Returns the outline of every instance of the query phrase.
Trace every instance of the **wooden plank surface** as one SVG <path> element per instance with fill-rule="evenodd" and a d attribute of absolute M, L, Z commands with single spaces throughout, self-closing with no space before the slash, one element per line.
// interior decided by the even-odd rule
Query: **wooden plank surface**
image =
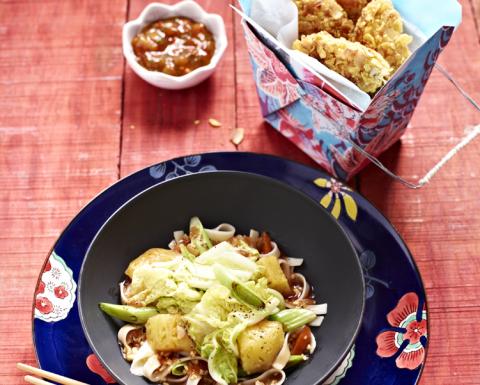
<path fill-rule="evenodd" d="M 20 384 L 24 382 L 14 367 L 16 361 L 34 363 L 30 322 L 31 302 L 36 279 L 42 263 L 58 234 L 84 203 L 118 178 L 153 163 L 188 153 L 236 149 L 229 141 L 232 128 L 243 127 L 247 132 L 239 150 L 273 153 L 313 165 L 312 161 L 288 141 L 262 122 L 245 45 L 238 19 L 228 7 L 229 1 L 207 0 L 199 1 L 207 10 L 221 14 L 225 20 L 230 44 L 219 69 L 210 80 L 190 90 L 174 92 L 162 91 L 148 85 L 123 64 L 120 42 L 121 28 L 125 20 L 135 18 L 148 2 L 144 0 L 78 1 L 69 0 L 25 1 L 2 0 L 0 5 L 0 181 L 3 187 L 0 193 L 0 337 L 5 347 L 0 353 L 0 384 Z M 478 192 L 480 188 L 480 145 L 478 141 L 452 161 L 429 186 L 420 191 L 408 191 L 370 166 L 357 179 L 360 190 L 390 218 L 413 252 L 427 287 L 432 332 L 429 356 L 421 385 L 480 384 L 480 368 L 476 362 L 480 336 L 480 225 Z M 402 142 L 383 155 L 382 160 L 400 174 L 412 179 L 420 176 L 460 138 L 468 125 L 480 123 L 480 117 L 439 74 L 434 72 L 409 129 Z M 476 99 L 480 101 L 480 4 L 479 0 L 462 0 L 464 20 L 440 61 Z M 222 128 L 212 128 L 206 122 L 211 116 L 222 122 Z M 31 24 L 19 30 L 22 20 Z M 198 119 L 202 122 L 197 126 L 192 123 Z"/>
<path fill-rule="evenodd" d="M 0 257 L 0 339 L 6 348 L 0 349 L 0 383 L 4 385 L 25 383 L 15 367 L 16 362 L 35 363 L 31 333 L 31 311 L 34 288 L 43 262 L 58 235 L 79 209 L 101 190 L 118 179 L 118 172 L 121 105 L 120 101 L 123 66 L 121 48 L 118 43 L 121 27 L 125 19 L 125 1 L 40 1 L 0 1 L 0 186 Z"/>
<path fill-rule="evenodd" d="M 479 40 L 480 42 L 480 0 L 471 0 L 471 8 L 473 12 L 474 21 Z"/>

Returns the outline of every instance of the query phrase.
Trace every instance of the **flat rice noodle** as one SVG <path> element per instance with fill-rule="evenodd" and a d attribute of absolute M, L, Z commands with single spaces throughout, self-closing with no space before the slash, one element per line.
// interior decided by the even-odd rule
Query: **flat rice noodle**
<path fill-rule="evenodd" d="M 226 241 L 234 236 L 236 230 L 234 226 L 230 224 L 226 223 L 223 223 L 212 229 L 205 229 L 205 231 L 210 240 L 214 243 L 218 243 Z"/>
<path fill-rule="evenodd" d="M 285 372 L 282 370 L 280 370 L 273 368 L 264 372 L 256 377 L 245 380 L 238 383 L 238 385 L 256 385 L 257 380 L 258 381 L 266 385 L 282 385 L 286 378 Z"/>
<path fill-rule="evenodd" d="M 274 256 L 278 258 L 280 257 L 280 251 L 276 242 L 271 241 L 272 249 L 272 250 L 267 253 L 263 254 L 261 254 L 260 253 L 261 257 L 265 257 Z"/>
<path fill-rule="evenodd" d="M 273 367 L 274 368 L 280 370 L 284 369 L 287 364 L 291 354 L 288 341 L 291 333 L 287 333 L 285 336 L 284 342 L 281 349 L 272 365 Z"/>

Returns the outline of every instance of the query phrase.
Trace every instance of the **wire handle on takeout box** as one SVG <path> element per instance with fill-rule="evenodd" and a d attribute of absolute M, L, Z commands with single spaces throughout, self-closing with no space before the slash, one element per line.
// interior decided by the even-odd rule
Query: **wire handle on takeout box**
<path fill-rule="evenodd" d="M 480 135 L 480 124 L 473 127 L 471 131 L 453 148 L 422 178 L 416 183 L 411 182 L 398 175 L 391 171 L 375 157 L 367 152 L 353 141 L 349 141 L 353 148 L 367 158 L 389 176 L 411 189 L 419 189 L 428 183 L 440 169 L 462 149 Z M 475 109 L 480 112 L 480 106 L 455 80 L 442 66 L 435 64 L 435 66 L 439 72 L 443 74 L 455 87 L 470 104 L 472 104 Z"/>

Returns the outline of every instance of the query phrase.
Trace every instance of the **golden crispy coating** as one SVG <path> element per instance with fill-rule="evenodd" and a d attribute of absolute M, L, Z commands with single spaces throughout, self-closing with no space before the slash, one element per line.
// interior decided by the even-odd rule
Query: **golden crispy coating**
<path fill-rule="evenodd" d="M 403 22 L 399 13 L 394 9 L 391 0 L 372 0 L 362 11 L 361 15 L 357 22 L 354 33 L 354 40 L 359 42 L 379 52 L 390 64 L 395 72 L 411 54 L 408 45 L 412 42 L 412 37 L 403 33 Z"/>
<path fill-rule="evenodd" d="M 344 9 L 334 0 L 295 0 L 299 13 L 299 36 L 306 35 L 322 31 L 330 32 L 334 37 L 347 37 L 353 32 L 354 26 L 353 22 L 348 17 Z"/>
<path fill-rule="evenodd" d="M 359 17 L 360 17 L 362 9 L 367 5 L 370 0 L 337 0 L 338 4 L 343 7 L 347 14 L 349 18 L 356 22 Z"/>
<path fill-rule="evenodd" d="M 293 48 L 303 52 L 318 59 L 329 68 L 337 72 L 354 83 L 361 89 L 368 93 L 373 93 L 386 83 L 391 73 L 391 68 L 387 61 L 378 53 L 371 49 L 357 42 L 353 42 L 349 41 L 344 38 L 335 38 L 327 32 L 323 31 L 318 33 L 305 36 L 294 42 Z"/>

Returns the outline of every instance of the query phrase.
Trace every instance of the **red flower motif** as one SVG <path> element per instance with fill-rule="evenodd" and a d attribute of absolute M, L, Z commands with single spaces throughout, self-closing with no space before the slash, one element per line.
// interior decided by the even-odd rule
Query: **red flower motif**
<path fill-rule="evenodd" d="M 271 61 L 271 68 L 275 74 L 282 82 L 289 83 L 298 87 L 298 84 L 295 79 L 282 63 L 276 58 L 274 54 L 269 51 L 265 49 L 265 52 Z"/>
<path fill-rule="evenodd" d="M 282 62 L 277 58 L 273 52 L 263 45 L 261 41 L 256 37 L 248 27 L 244 25 L 245 35 L 249 54 L 256 65 L 256 70 L 255 77 L 257 85 L 262 92 L 271 97 L 275 98 L 282 107 L 294 102 L 300 98 L 301 88 L 295 79 Z M 266 111 L 270 113 L 274 111 Z"/>
<path fill-rule="evenodd" d="M 86 364 L 89 370 L 98 375 L 108 384 L 115 384 L 116 382 L 110 375 L 102 365 L 98 359 L 94 354 L 90 354 L 86 359 Z"/>
<path fill-rule="evenodd" d="M 260 88 L 264 93 L 278 100 L 281 108 L 299 99 L 300 98 L 299 87 L 297 83 L 293 83 L 290 79 L 282 80 L 276 72 L 275 74 L 273 67 L 261 70 L 257 70 L 257 81 Z"/>
<path fill-rule="evenodd" d="M 427 338 L 427 324 L 425 307 L 423 307 L 421 320 L 417 319 L 417 315 L 419 308 L 419 302 L 417 294 L 411 292 L 403 296 L 399 301 L 396 307 L 387 315 L 387 319 L 390 325 L 397 329 L 385 331 L 379 334 L 376 339 L 377 347 L 377 354 L 381 357 L 391 357 L 395 355 L 403 345 L 403 350 L 399 356 L 395 360 L 398 368 L 403 368 L 413 370 L 417 368 L 424 362 L 425 356 L 424 342 L 422 341 L 422 337 Z M 404 344 L 403 341 L 408 341 L 408 344 Z"/>
<path fill-rule="evenodd" d="M 51 265 L 50 261 L 47 261 L 46 266 L 45 264 L 44 272 L 47 272 L 51 270 Z"/>
<path fill-rule="evenodd" d="M 60 285 L 54 288 L 54 293 L 57 298 L 62 299 L 66 298 L 69 294 L 66 289 L 63 285 Z"/>
<path fill-rule="evenodd" d="M 42 281 L 40 281 L 37 287 L 36 293 L 35 293 L 36 295 L 44 293 L 45 289 L 45 283 Z"/>
<path fill-rule="evenodd" d="M 309 129 L 305 131 L 305 137 L 310 140 L 313 140 L 314 138 L 314 133 L 312 129 Z"/>
<path fill-rule="evenodd" d="M 326 85 L 325 81 L 322 80 L 319 76 L 314 74 L 309 70 L 303 66 L 302 71 L 302 77 L 301 75 L 302 80 L 306 82 L 316 86 L 322 89 L 324 89 Z"/>
<path fill-rule="evenodd" d="M 422 319 L 421 321 L 411 321 L 407 327 L 407 331 L 405 334 L 405 338 L 409 340 L 411 344 L 415 344 L 419 342 L 420 342 L 420 338 L 427 333 L 427 321 Z"/>
<path fill-rule="evenodd" d="M 48 314 L 52 312 L 53 310 L 53 305 L 51 301 L 47 298 L 42 296 L 36 298 L 35 305 L 36 309 L 40 311 L 40 312 L 44 314 Z"/>

